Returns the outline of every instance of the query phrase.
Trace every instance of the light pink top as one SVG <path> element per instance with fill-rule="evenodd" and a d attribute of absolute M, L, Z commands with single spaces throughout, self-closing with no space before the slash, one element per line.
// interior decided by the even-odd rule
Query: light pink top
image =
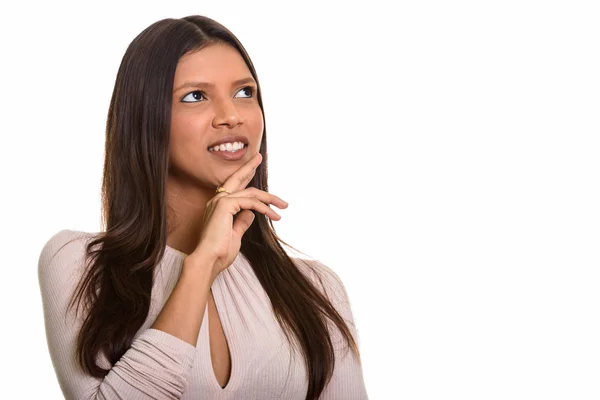
<path fill-rule="evenodd" d="M 48 348 L 61 390 L 67 399 L 237 399 L 269 399 L 304 400 L 309 384 L 302 356 L 291 357 L 291 348 L 272 311 L 270 300 L 257 279 L 247 259 L 241 252 L 231 266 L 219 274 L 211 286 L 215 302 L 231 354 L 231 376 L 225 388 L 221 387 L 215 377 L 210 356 L 207 304 L 196 347 L 161 330 L 150 328 L 175 286 L 180 275 L 185 254 L 168 246 L 155 272 L 149 315 L 137 334 L 131 346 L 103 379 L 95 378 L 85 373 L 76 362 L 75 353 L 76 336 L 82 324 L 82 312 L 76 320 L 73 307 L 65 318 L 68 301 L 83 271 L 85 246 L 94 234 L 63 229 L 50 238 L 41 251 L 38 270 Z M 335 371 L 320 399 L 341 400 L 368 399 L 361 367 L 351 349 L 347 348 L 334 324 L 328 321 L 336 354 Z M 311 264 L 321 273 L 326 291 L 338 311 L 348 324 L 355 339 L 359 340 L 346 290 L 337 274 L 318 261 L 310 260 Z M 297 263 L 301 271 L 320 286 L 313 273 L 301 263 Z M 98 359 L 100 366 L 109 369 L 110 365 L 102 354 Z M 60 249 L 72 238 L 77 239 Z"/>

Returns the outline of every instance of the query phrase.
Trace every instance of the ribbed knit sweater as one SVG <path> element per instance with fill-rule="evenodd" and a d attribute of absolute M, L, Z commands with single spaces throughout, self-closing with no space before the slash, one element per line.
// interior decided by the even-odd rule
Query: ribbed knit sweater
<path fill-rule="evenodd" d="M 308 379 L 303 358 L 292 354 L 292 349 L 274 315 L 270 301 L 246 257 L 240 252 L 234 262 L 217 276 L 211 287 L 215 303 L 232 358 L 230 379 L 224 388 L 220 386 L 213 371 L 209 347 L 208 304 L 205 310 L 196 347 L 161 330 L 150 328 L 173 290 L 181 273 L 185 254 L 167 245 L 163 256 L 155 269 L 150 308 L 147 319 L 137 333 L 130 347 L 113 367 L 104 355 L 97 355 L 99 366 L 111 370 L 103 379 L 86 374 L 76 361 L 75 353 L 76 339 L 83 322 L 82 312 L 75 318 L 74 307 L 67 314 L 67 305 L 84 270 L 85 246 L 95 234 L 70 230 L 61 230 L 50 238 L 44 246 L 39 257 L 38 272 L 47 341 L 50 357 L 61 389 L 66 399 L 207 399 L 266 400 L 271 399 L 304 400 L 307 392 Z M 368 399 L 361 366 L 333 323 L 327 320 L 336 356 L 334 374 L 319 399 L 330 400 Z M 292 258 L 301 271 L 325 293 L 348 325 L 357 343 L 359 339 L 347 293 L 338 275 L 328 267 L 315 260 L 305 260 L 312 268 Z M 324 285 L 320 285 L 315 272 L 321 276 Z"/>

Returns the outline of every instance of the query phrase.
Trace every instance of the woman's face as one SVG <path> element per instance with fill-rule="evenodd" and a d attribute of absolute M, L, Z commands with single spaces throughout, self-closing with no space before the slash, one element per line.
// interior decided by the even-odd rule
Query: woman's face
<path fill-rule="evenodd" d="M 259 151 L 264 127 L 262 111 L 257 100 L 257 86 L 243 58 L 234 47 L 226 44 L 214 44 L 194 53 L 188 53 L 181 58 L 177 66 L 174 78 L 170 146 L 170 174 L 178 180 L 208 188 L 213 191 L 241 166 Z M 227 135 L 242 135 L 248 140 L 248 148 L 243 158 L 236 161 L 228 161 L 208 151 L 209 146 Z M 243 83 L 234 83 L 245 78 L 251 79 Z"/>

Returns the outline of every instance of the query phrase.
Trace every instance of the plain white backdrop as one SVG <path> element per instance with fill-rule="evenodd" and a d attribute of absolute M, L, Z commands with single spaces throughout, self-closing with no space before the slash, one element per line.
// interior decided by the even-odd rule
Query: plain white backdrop
<path fill-rule="evenodd" d="M 120 60 L 132 39 L 150 24 L 164 18 L 201 14 L 216 19 L 235 33 L 251 55 L 261 84 L 268 136 L 270 191 L 291 203 L 275 226 L 284 240 L 336 270 L 347 288 L 359 334 L 365 380 L 370 399 L 598 399 L 600 395 L 600 158 L 600 24 L 600 14 L 592 1 L 522 1 L 457 1 L 383 2 L 191 2 L 25 2 L 2 5 L 1 45 L 2 175 L 2 288 L 3 398 L 62 399 L 47 348 L 37 274 L 38 255 L 46 241 L 62 228 L 92 232 L 100 230 L 100 189 L 107 110 Z"/>

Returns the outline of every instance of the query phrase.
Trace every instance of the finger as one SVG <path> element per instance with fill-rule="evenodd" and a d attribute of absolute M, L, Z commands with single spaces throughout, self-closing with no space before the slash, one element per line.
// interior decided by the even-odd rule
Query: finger
<path fill-rule="evenodd" d="M 258 153 L 253 157 L 245 164 L 228 178 L 222 186 L 232 193 L 245 189 L 255 174 L 257 168 L 262 161 L 262 155 Z"/>
<path fill-rule="evenodd" d="M 227 208 L 228 211 L 235 215 L 243 209 L 255 210 L 265 215 L 271 219 L 280 220 L 281 216 L 267 205 L 257 199 L 253 197 L 246 197 L 226 196 L 219 200 L 218 206 L 221 205 Z"/>
<path fill-rule="evenodd" d="M 267 192 L 254 187 L 251 187 L 231 194 L 231 196 L 236 197 L 254 197 L 266 204 L 272 204 L 281 209 L 288 207 L 289 203 L 277 196 Z"/>
<path fill-rule="evenodd" d="M 237 216 L 234 221 L 232 228 L 240 237 L 245 233 L 252 223 L 255 217 L 255 216 L 251 210 L 242 210 Z"/>
<path fill-rule="evenodd" d="M 232 193 L 246 188 L 248 184 L 254 176 L 257 168 L 262 161 L 262 154 L 257 153 L 247 162 L 230 176 L 226 180 L 220 187 L 225 188 L 228 192 Z M 218 193 L 216 197 L 220 194 L 225 193 L 221 197 L 228 194 L 226 192 Z"/>
<path fill-rule="evenodd" d="M 225 189 L 227 191 L 222 191 L 216 194 L 211 200 L 215 200 L 221 197 L 229 196 L 240 191 L 247 187 L 249 183 L 255 175 L 256 169 L 252 169 L 247 176 L 242 176 L 234 174 L 220 187 Z M 232 177 L 238 179 L 237 181 L 232 181 Z M 234 183 L 230 183 L 228 182 L 236 182 Z M 238 170 L 236 173 L 240 171 Z M 235 189 L 240 188 L 242 189 Z"/>

